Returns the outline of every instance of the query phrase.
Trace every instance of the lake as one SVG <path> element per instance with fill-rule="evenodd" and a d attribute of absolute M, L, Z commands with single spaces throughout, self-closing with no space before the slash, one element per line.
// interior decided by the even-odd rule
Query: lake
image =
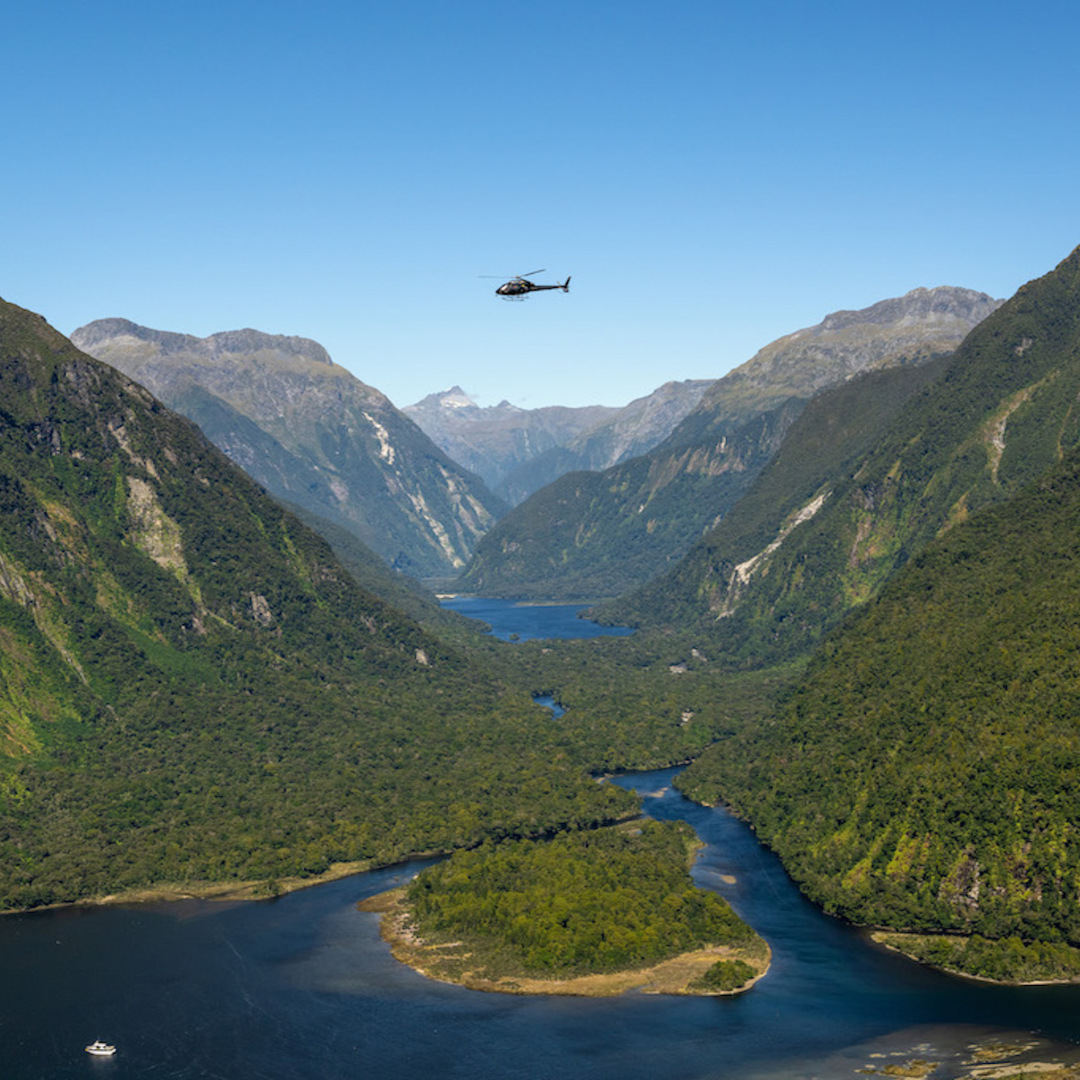
<path fill-rule="evenodd" d="M 626 636 L 634 632 L 630 627 L 607 627 L 578 616 L 589 606 L 582 604 L 529 604 L 490 598 L 464 597 L 448 597 L 441 600 L 442 606 L 489 625 L 493 636 L 505 641 L 553 638 L 589 638 L 601 636 Z"/>
<path fill-rule="evenodd" d="M 427 862 L 375 871 L 259 903 L 188 902 L 41 912 L 0 918 L 0 1033 L 5 1051 L 0 1076 L 13 1080 L 161 1078 L 165 1080 L 399 1080 L 529 1078 L 560 1080 L 747 1080 L 855 1077 L 918 1057 L 941 1061 L 936 1078 L 954 1077 L 972 1042 L 1037 1033 L 1065 1053 L 1080 1039 L 1080 987 L 1005 988 L 963 980 L 926 969 L 876 947 L 859 931 L 823 914 L 806 901 L 748 828 L 722 810 L 689 803 L 670 785 L 676 769 L 622 777 L 615 781 L 640 793 L 651 817 L 687 820 L 707 844 L 693 870 L 697 882 L 724 895 L 773 947 L 773 969 L 751 992 L 732 998 L 667 998 L 636 994 L 614 999 L 534 998 L 487 994 L 432 982 L 394 961 L 378 933 L 378 916 L 357 912 L 357 901 L 406 881 Z M 91 1059 L 81 1048 L 96 1037 L 119 1045 L 115 1059 Z"/>

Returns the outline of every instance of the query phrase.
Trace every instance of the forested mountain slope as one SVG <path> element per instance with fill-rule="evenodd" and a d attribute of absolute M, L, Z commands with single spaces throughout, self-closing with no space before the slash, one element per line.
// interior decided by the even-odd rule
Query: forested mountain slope
<path fill-rule="evenodd" d="M 470 564 L 457 583 L 460 589 L 482 595 L 535 599 L 594 599 L 615 595 L 646 581 L 682 555 L 707 526 L 713 523 L 735 503 L 781 443 L 803 402 L 795 399 L 716 442 L 681 446 L 666 452 L 656 451 L 600 472 L 569 473 L 541 490 L 506 515 L 479 543 Z"/>
<path fill-rule="evenodd" d="M 613 819 L 634 803 L 615 787 L 597 785 L 551 744 L 552 725 L 526 694 L 511 695 L 468 659 L 356 584 L 325 544 L 216 450 L 196 428 L 111 367 L 87 357 L 36 315 L 0 301 L 0 909 L 68 900 L 159 882 L 232 881 L 318 873 L 337 861 L 393 859 L 412 852 Z"/>
<path fill-rule="evenodd" d="M 634 400 L 567 441 L 532 458 L 510 473 L 495 490 L 514 505 L 569 472 L 603 470 L 646 453 L 665 440 L 678 425 L 695 407 L 714 380 L 687 380 L 666 382 L 650 394 Z"/>
<path fill-rule="evenodd" d="M 164 403 L 195 421 L 213 442 L 273 494 L 348 529 L 395 568 L 417 576 L 446 576 L 463 568 L 477 541 L 507 507 L 474 475 L 449 458 L 378 390 L 361 382 L 333 361 L 315 341 L 243 330 L 203 338 L 148 329 L 122 319 L 102 319 L 73 332 L 74 344 L 146 386 Z"/>
<path fill-rule="evenodd" d="M 814 900 L 856 921 L 897 928 L 1080 943 L 1080 673 L 1080 451 L 1072 450 L 1063 462 L 1011 500 L 972 516 L 929 544 L 819 653 L 798 690 L 771 722 L 754 724 L 707 752 L 680 780 L 697 799 L 729 801 L 745 816 Z"/>
<path fill-rule="evenodd" d="M 492 595 L 532 598 L 598 598 L 630 591 L 675 564 L 701 536 L 731 510 L 781 444 L 793 420 L 815 392 L 866 371 L 921 363 L 952 351 L 970 329 L 1000 303 L 972 290 L 943 287 L 917 290 L 861 310 L 836 312 L 817 326 L 783 337 L 710 387 L 697 405 L 663 442 L 643 456 L 590 476 L 571 474 L 541 490 L 501 520 L 482 541 L 460 582 L 461 589 Z"/>
<path fill-rule="evenodd" d="M 943 373 L 906 404 L 871 447 L 814 490 L 805 489 L 802 503 L 776 529 L 738 537 L 723 527 L 703 539 L 674 574 L 632 604 L 643 620 L 660 623 L 689 618 L 709 620 L 724 645 L 761 664 L 806 651 L 852 607 L 869 599 L 895 571 L 936 536 L 985 506 L 1010 498 L 1080 442 L 1080 250 L 1044 277 L 1028 284 L 969 334 Z M 611 617 L 630 614 L 630 607 L 611 610 Z"/>
<path fill-rule="evenodd" d="M 661 629 L 670 625 L 714 627 L 713 640 L 722 641 L 729 656 L 740 656 L 744 623 L 710 607 L 708 594 L 700 588 L 704 568 L 724 561 L 737 585 L 752 578 L 757 564 L 767 558 L 774 544 L 822 509 L 837 478 L 851 475 L 904 405 L 942 373 L 952 358 L 947 356 L 926 363 L 865 372 L 837 386 L 821 391 L 806 406 L 791 427 L 781 447 L 730 513 L 671 569 L 640 588 L 596 607 L 592 614 L 607 623 Z M 759 663 L 774 658 L 767 652 Z"/>

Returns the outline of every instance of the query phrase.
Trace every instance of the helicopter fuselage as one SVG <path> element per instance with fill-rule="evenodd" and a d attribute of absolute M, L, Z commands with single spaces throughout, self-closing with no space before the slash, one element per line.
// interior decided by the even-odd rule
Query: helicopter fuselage
<path fill-rule="evenodd" d="M 507 298 L 524 298 L 527 294 L 537 291 L 560 290 L 568 293 L 569 276 L 564 283 L 552 285 L 538 285 L 521 276 L 506 282 L 495 290 L 497 295 Z"/>

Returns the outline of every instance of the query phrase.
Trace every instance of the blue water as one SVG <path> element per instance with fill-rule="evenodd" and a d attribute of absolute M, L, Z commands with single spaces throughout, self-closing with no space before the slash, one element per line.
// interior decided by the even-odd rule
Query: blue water
<path fill-rule="evenodd" d="M 489 625 L 493 636 L 505 641 L 516 640 L 563 638 L 589 638 L 601 636 L 625 636 L 634 632 L 630 627 L 607 627 L 579 617 L 579 613 L 587 609 L 585 604 L 527 604 L 492 598 L 454 597 L 441 600 L 442 606 Z"/>
<path fill-rule="evenodd" d="M 486 994 L 432 982 L 393 960 L 378 933 L 378 916 L 357 912 L 357 901 L 408 880 L 425 862 L 373 872 L 258 903 L 189 902 L 94 909 L 69 909 L 0 918 L 0 1077 L 4 1080 L 130 1080 L 399 1080 L 529 1078 L 560 1080 L 745 1080 L 848 1077 L 915 1057 L 941 1057 L 937 1078 L 952 1077 L 970 1042 L 1000 1033 L 1036 1032 L 1054 1040 L 1080 1041 L 1080 987 L 1005 988 L 961 980 L 910 963 L 871 944 L 861 932 L 826 916 L 804 900 L 773 856 L 759 846 L 750 830 L 721 810 L 691 804 L 670 786 L 675 769 L 620 778 L 617 782 L 642 793 L 646 812 L 659 819 L 686 819 L 707 844 L 693 870 L 698 884 L 719 891 L 768 941 L 773 951 L 772 971 L 744 996 L 714 999 L 630 995 L 613 999 L 520 997 Z M 118 1044 L 115 1059 L 91 1059 L 81 1048 L 96 1037 Z"/>
<path fill-rule="evenodd" d="M 880 1053 L 922 1045 L 951 1052 L 990 1030 L 1021 1028 L 1073 1040 L 1080 1038 L 1080 988 L 1005 988 L 963 981 L 919 967 L 869 944 L 861 933 L 821 914 L 794 889 L 776 860 L 758 846 L 750 830 L 721 810 L 692 805 L 670 787 L 670 770 L 624 778 L 620 782 L 644 794 L 647 812 L 658 819 L 688 819 L 708 845 L 693 871 L 700 885 L 718 890 L 771 943 L 774 963 L 768 976 L 744 996 L 719 999 L 669 998 L 634 994 L 616 999 L 533 998 L 486 994 L 432 982 L 393 960 L 378 934 L 377 916 L 356 911 L 356 901 L 401 883 L 426 863 L 382 870 L 258 903 L 191 902 L 28 914 L 0 919 L 0 1035 L 4 1048 L 0 1076 L 14 1080 L 64 1080 L 75 1077 L 265 1080 L 319 1080 L 537 1077 L 613 1080 L 850 1076 L 869 1059 L 868 1039 Z M 118 1044 L 116 1058 L 91 1060 L 81 1048 L 96 1037 Z"/>

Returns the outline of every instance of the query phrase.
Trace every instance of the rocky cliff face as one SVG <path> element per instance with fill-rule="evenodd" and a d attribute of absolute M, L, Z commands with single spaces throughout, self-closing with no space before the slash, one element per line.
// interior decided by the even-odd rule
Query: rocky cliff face
<path fill-rule="evenodd" d="M 122 319 L 105 319 L 75 330 L 71 340 L 80 348 L 146 386 L 165 403 L 198 423 L 218 446 L 275 495 L 350 530 L 395 567 L 418 576 L 440 576 L 462 568 L 476 543 L 505 508 L 480 481 L 441 451 L 381 393 L 333 362 L 323 347 L 307 339 L 266 334 L 248 329 L 199 337 L 153 330 Z"/>

